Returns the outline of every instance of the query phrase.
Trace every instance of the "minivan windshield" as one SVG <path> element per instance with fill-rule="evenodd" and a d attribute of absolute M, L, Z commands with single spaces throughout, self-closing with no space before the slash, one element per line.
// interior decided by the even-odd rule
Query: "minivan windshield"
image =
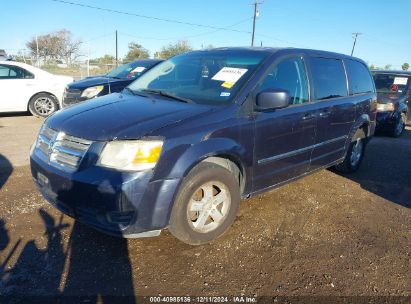
<path fill-rule="evenodd" d="M 154 63 L 155 62 L 147 62 L 135 61 L 137 62 L 132 62 L 122 65 L 121 65 L 107 74 L 106 76 L 112 78 L 128 79 L 132 79 L 136 78 L 142 74 L 147 68 L 151 67 Z"/>
<path fill-rule="evenodd" d="M 401 75 L 384 73 L 374 73 L 373 75 L 376 87 L 378 93 L 392 93 L 403 94 L 407 91 L 407 87 L 410 83 L 409 76 L 405 75 Z"/>
<path fill-rule="evenodd" d="M 188 53 L 174 57 L 156 66 L 134 82 L 128 86 L 130 90 L 149 94 L 154 93 L 165 96 L 173 96 L 191 101 L 195 103 L 214 105 L 224 105 L 229 103 L 244 84 L 269 54 L 269 52 L 261 51 L 233 50 L 210 50 L 206 51 L 197 51 Z"/>

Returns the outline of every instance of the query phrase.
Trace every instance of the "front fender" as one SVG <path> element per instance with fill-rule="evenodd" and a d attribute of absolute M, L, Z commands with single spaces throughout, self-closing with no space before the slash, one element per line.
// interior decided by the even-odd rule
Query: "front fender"
<path fill-rule="evenodd" d="M 248 166 L 243 165 L 246 160 L 246 149 L 232 139 L 226 138 L 212 138 L 193 145 L 186 149 L 178 158 L 166 178 L 184 178 L 192 168 L 200 162 L 209 157 L 215 156 L 226 157 L 233 160 L 236 163 L 241 165 L 240 169 L 243 169 Z"/>

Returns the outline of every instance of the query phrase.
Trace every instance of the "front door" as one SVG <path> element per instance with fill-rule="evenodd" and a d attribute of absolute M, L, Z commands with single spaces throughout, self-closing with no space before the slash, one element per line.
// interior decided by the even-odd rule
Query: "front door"
<path fill-rule="evenodd" d="M 35 79 L 26 79 L 25 74 L 25 70 L 15 66 L 4 64 L 0 64 L 0 112 L 23 111 L 27 110 L 27 106 L 29 97 L 30 88 L 26 87 Z"/>
<path fill-rule="evenodd" d="M 290 105 L 286 108 L 263 112 L 257 112 L 255 120 L 255 141 L 253 183 L 254 191 L 258 191 L 283 182 L 300 175 L 307 171 L 309 167 L 312 148 L 315 138 L 315 125 L 316 121 L 315 108 L 309 101 L 309 95 L 306 71 L 303 57 L 298 56 L 294 57 L 287 57 L 279 60 L 270 67 L 264 78 L 258 86 L 254 95 L 256 99 L 261 91 L 276 89 L 287 90 L 291 97 Z"/>

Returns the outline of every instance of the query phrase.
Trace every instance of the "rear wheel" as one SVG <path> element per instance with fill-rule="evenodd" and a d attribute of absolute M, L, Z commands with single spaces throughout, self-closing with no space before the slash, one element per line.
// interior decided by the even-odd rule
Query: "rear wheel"
<path fill-rule="evenodd" d="M 401 113 L 401 114 L 398 118 L 395 125 L 394 125 L 392 130 L 391 131 L 391 136 L 396 137 L 400 137 L 402 134 L 405 128 L 407 118 L 405 113 Z"/>
<path fill-rule="evenodd" d="M 59 109 L 57 108 L 59 108 L 57 99 L 52 95 L 47 93 L 39 93 L 32 97 L 29 102 L 29 110 L 33 116 L 39 117 L 43 117 L 43 118 L 47 117 L 53 113 Z"/>
<path fill-rule="evenodd" d="M 351 142 L 344 160 L 343 162 L 335 166 L 334 169 L 342 173 L 352 173 L 358 170 L 361 164 L 364 154 L 366 142 L 366 138 L 364 137 L 354 136 L 356 139 Z M 361 130 L 359 130 L 360 133 L 365 133 Z"/>
<path fill-rule="evenodd" d="M 211 163 L 203 162 L 194 168 L 184 180 L 177 195 L 171 216 L 169 230 L 178 239 L 188 244 L 195 245 L 203 244 L 215 239 L 223 234 L 234 221 L 238 210 L 240 199 L 240 191 L 238 183 L 233 173 L 227 169 L 218 165 Z"/>

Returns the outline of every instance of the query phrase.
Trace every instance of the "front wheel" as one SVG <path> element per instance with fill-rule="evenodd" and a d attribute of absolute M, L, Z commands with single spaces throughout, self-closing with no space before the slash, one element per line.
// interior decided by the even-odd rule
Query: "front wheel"
<path fill-rule="evenodd" d="M 361 164 L 364 155 L 366 140 L 366 138 L 357 138 L 355 141 L 351 142 L 344 160 L 343 162 L 339 164 L 334 167 L 335 169 L 336 170 L 342 173 L 352 173 L 358 170 Z"/>
<path fill-rule="evenodd" d="M 192 245 L 198 245 L 203 244 L 215 239 L 223 234 L 234 221 L 239 207 L 240 197 L 240 191 L 238 182 L 232 172 L 218 165 L 212 163 L 204 162 L 196 166 L 187 176 L 184 180 L 177 195 L 171 216 L 169 230 L 174 236 L 185 243 Z"/>
<path fill-rule="evenodd" d="M 58 107 L 58 102 L 54 96 L 50 94 L 46 93 L 39 93 L 34 96 L 30 99 L 28 108 L 32 115 L 38 117 L 43 117 L 43 118 L 47 117 L 53 113 L 58 110 L 59 106 Z"/>

